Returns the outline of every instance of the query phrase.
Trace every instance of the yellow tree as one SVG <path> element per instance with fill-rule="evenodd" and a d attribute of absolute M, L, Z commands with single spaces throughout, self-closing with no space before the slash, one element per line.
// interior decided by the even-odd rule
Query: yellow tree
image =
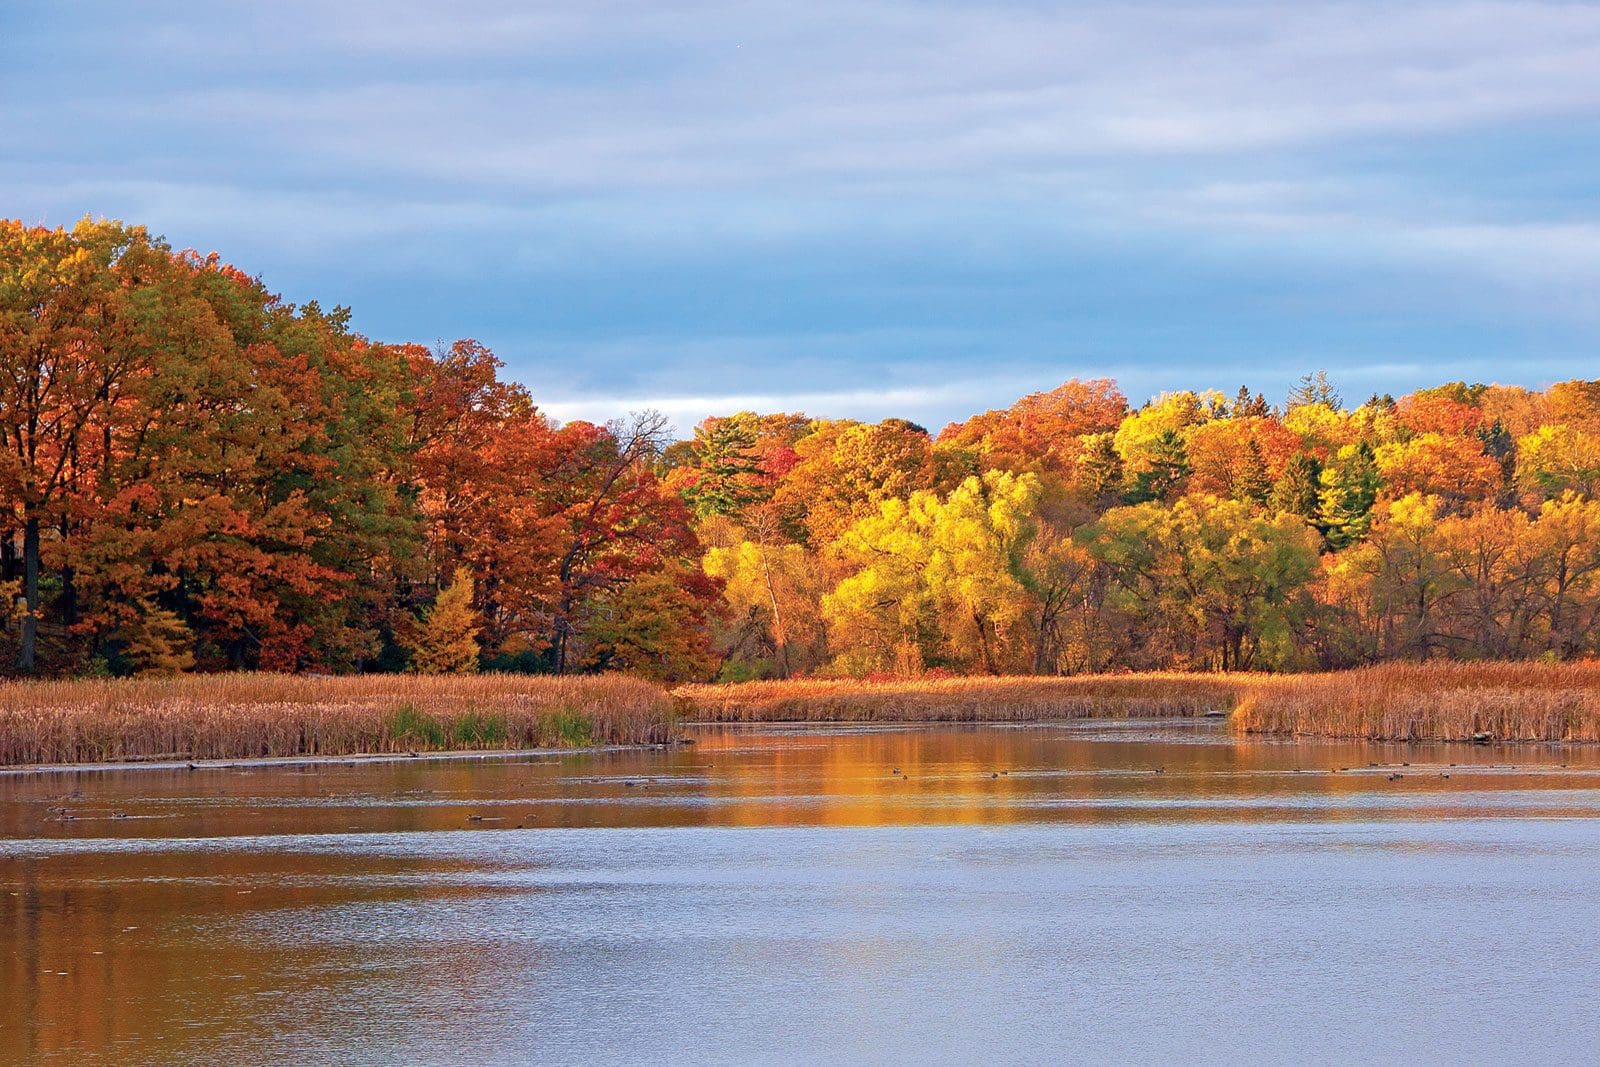
<path fill-rule="evenodd" d="M 1524 488 L 1549 498 L 1570 491 L 1589 497 L 1600 495 L 1600 435 L 1569 424 L 1544 425 L 1517 441 L 1517 478 Z"/>
<path fill-rule="evenodd" d="M 1469 515 L 1444 518 L 1439 524 L 1438 535 L 1442 554 L 1462 587 L 1444 627 L 1460 641 L 1459 654 L 1505 659 L 1526 655 L 1539 637 L 1538 620 L 1545 612 L 1542 594 L 1548 564 L 1533 533 L 1534 523 L 1523 510 L 1482 506 Z"/>
<path fill-rule="evenodd" d="M 1263 516 L 1244 502 L 1196 494 L 1167 505 L 1155 502 L 1113 509 L 1080 532 L 1080 541 L 1112 570 L 1132 609 L 1142 617 L 1151 634 L 1165 631 L 1175 649 L 1186 650 L 1190 665 L 1212 664 L 1224 670 L 1253 667 L 1264 646 L 1285 649 L 1300 606 L 1301 592 L 1311 579 L 1317 558 L 1317 536 L 1294 515 Z"/>
<path fill-rule="evenodd" d="M 1448 624 L 1452 601 L 1467 585 L 1452 563 L 1439 525 L 1444 503 L 1437 497 L 1414 493 L 1379 507 L 1367 541 L 1352 551 L 1352 563 L 1370 575 L 1374 617 L 1379 627 L 1379 655 L 1422 660 L 1451 646 Z"/>
<path fill-rule="evenodd" d="M 856 569 L 824 599 L 824 607 L 845 654 L 840 665 L 862 669 L 911 669 L 931 658 L 994 673 L 1014 667 L 1027 642 L 1031 593 L 1025 581 L 1024 553 L 1037 528 L 1035 514 L 1042 488 L 1037 474 L 990 471 L 979 477 L 969 477 L 943 498 L 929 489 L 913 493 L 909 501 L 885 500 L 878 513 L 856 523 L 837 547 Z"/>
<path fill-rule="evenodd" d="M 1222 416 L 1227 410 L 1227 399 L 1217 390 L 1202 392 L 1183 391 L 1164 394 L 1121 422 L 1114 435 L 1115 449 L 1122 461 L 1131 499 L 1138 501 L 1171 497 L 1182 491 L 1191 469 L 1187 444 L 1190 430 Z"/>
<path fill-rule="evenodd" d="M 1375 460 L 1385 493 L 1393 499 L 1414 492 L 1436 495 L 1454 502 L 1490 499 L 1499 487 L 1502 474 L 1500 463 L 1484 452 L 1481 442 L 1469 435 L 1448 435 L 1430 431 L 1417 434 L 1405 440 L 1380 444 L 1375 450 Z"/>
<path fill-rule="evenodd" d="M 179 674 L 194 667 L 194 634 L 177 613 L 158 606 L 147 599 L 141 599 L 133 605 L 131 615 L 116 632 L 121 644 L 120 657 L 132 666 L 134 673 L 142 676 Z"/>
<path fill-rule="evenodd" d="M 1542 602 L 1549 629 L 1549 650 L 1564 659 L 1582 652 L 1600 650 L 1600 502 L 1569 493 L 1544 503 L 1530 533 L 1546 569 Z"/>
<path fill-rule="evenodd" d="M 729 631 L 725 638 L 725 658 L 731 662 L 737 657 L 755 660 L 755 673 L 766 673 L 759 663 L 770 655 L 771 671 L 781 678 L 816 667 L 827 648 L 820 601 L 826 591 L 824 573 L 818 558 L 802 545 L 775 541 L 758 535 L 708 550 L 702 565 L 706 574 L 723 582 L 723 596 L 729 608 Z"/>
<path fill-rule="evenodd" d="M 469 569 L 457 567 L 450 584 L 441 590 L 410 642 L 413 668 L 422 674 L 474 673 L 478 668 L 480 647 L 477 637 L 481 620 L 472 605 L 474 582 Z"/>
<path fill-rule="evenodd" d="M 916 492 L 909 501 L 893 497 L 881 502 L 876 513 L 859 519 L 832 548 L 844 565 L 854 570 L 823 598 L 822 609 L 839 652 L 836 665 L 849 674 L 891 670 L 898 674 L 919 674 L 924 664 L 924 648 L 934 636 L 931 606 L 923 576 L 932 547 L 925 532 L 929 523 L 928 508 L 937 499 L 931 492 Z"/>
<path fill-rule="evenodd" d="M 993 674 L 1013 665 L 1029 629 L 1025 623 L 1030 605 L 1030 591 L 1025 580 L 1024 552 L 1037 530 L 1036 512 L 1042 486 L 1037 475 L 992 471 L 979 478 L 967 478 L 942 501 L 929 501 L 927 535 L 932 543 L 924 578 L 948 649 L 957 660 L 975 661 L 982 671 Z"/>

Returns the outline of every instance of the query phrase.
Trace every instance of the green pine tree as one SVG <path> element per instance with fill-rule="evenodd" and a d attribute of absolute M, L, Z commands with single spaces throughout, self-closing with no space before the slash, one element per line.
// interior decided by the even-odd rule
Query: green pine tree
<path fill-rule="evenodd" d="M 1135 474 L 1127 494 L 1128 502 L 1134 504 L 1167 499 L 1177 493 L 1192 471 L 1184 441 L 1176 431 L 1168 429 L 1161 432 L 1154 440 L 1148 466 Z"/>
<path fill-rule="evenodd" d="M 1310 521 L 1316 519 L 1320 501 L 1320 481 L 1321 467 L 1315 458 L 1304 453 L 1297 453 L 1287 464 L 1272 490 L 1271 505 L 1279 511 L 1294 514 Z"/>
<path fill-rule="evenodd" d="M 1239 500 L 1257 505 L 1266 505 L 1272 493 L 1273 483 L 1268 473 L 1264 457 L 1256 440 L 1252 438 L 1246 442 L 1243 468 L 1234 487 L 1234 496 Z"/>
<path fill-rule="evenodd" d="M 720 515 L 738 517 L 749 506 L 762 500 L 765 492 L 753 481 L 760 471 L 759 460 L 752 451 L 756 441 L 755 433 L 738 418 L 722 418 L 696 428 L 692 446 L 698 477 L 683 490 L 683 496 L 699 516 Z"/>
<path fill-rule="evenodd" d="M 1358 446 L 1341 449 L 1338 462 L 1322 471 L 1317 522 L 1331 548 L 1338 550 L 1363 540 L 1370 528 L 1373 508 L 1381 483 L 1372 447 L 1364 441 Z"/>
<path fill-rule="evenodd" d="M 1114 446 L 1114 434 L 1106 432 L 1087 436 L 1083 443 L 1080 464 L 1082 482 L 1089 497 L 1102 505 L 1111 503 L 1120 495 L 1124 479 L 1124 463 Z"/>

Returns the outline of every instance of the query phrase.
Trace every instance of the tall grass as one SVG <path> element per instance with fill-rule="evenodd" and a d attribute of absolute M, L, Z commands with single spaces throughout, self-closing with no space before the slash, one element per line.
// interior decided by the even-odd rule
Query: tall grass
<path fill-rule="evenodd" d="M 1157 673 L 1056 678 L 1013 677 L 877 682 L 799 680 L 680 687 L 672 692 L 686 718 L 716 722 L 828 721 L 877 722 L 948 721 L 1018 721 L 1105 717 L 1180 717 L 1232 709 L 1232 726 L 1241 732 L 1400 741 L 1455 740 L 1600 741 L 1600 664 L 1442 663 L 1390 664 L 1349 671 L 1298 675 Z"/>
<path fill-rule="evenodd" d="M 1184 717 L 1233 708 L 1232 723 L 1241 732 L 1390 740 L 1455 740 L 1600 741 L 1600 663 L 1393 664 L 1329 674 L 1276 676 L 1161 673 L 1044 678 L 1016 677 L 894 681 L 806 680 L 682 686 L 669 695 L 652 683 L 620 676 L 561 678 L 506 675 L 302 677 L 265 674 L 186 676 L 167 679 L 0 682 L 0 765 L 166 759 L 229 759 L 649 743 L 668 741 L 677 715 L 710 722 L 839 721 L 853 722 L 1038 721 L 1101 717 Z"/>
<path fill-rule="evenodd" d="M 1147 673 L 1064 677 L 993 677 L 875 682 L 844 680 L 794 680 L 682 686 L 672 691 L 684 716 L 700 721 L 723 722 L 804 721 L 1019 721 L 1103 717 L 1184 717 L 1232 707 L 1243 676 Z"/>
<path fill-rule="evenodd" d="M 1231 721 L 1242 732 L 1409 741 L 1433 740 L 1600 741 L 1600 663 L 1555 664 L 1523 663 L 1442 663 L 1392 664 L 1330 674 L 1259 677 L 1244 692 Z"/>
<path fill-rule="evenodd" d="M 17 681 L 0 683 L 0 765 L 164 759 L 224 759 L 568 746 L 602 743 L 656 743 L 668 740 L 674 724 L 673 703 L 664 690 L 646 681 L 620 676 L 578 677 L 381 675 L 308 677 L 267 674 L 219 674 L 142 680 Z"/>

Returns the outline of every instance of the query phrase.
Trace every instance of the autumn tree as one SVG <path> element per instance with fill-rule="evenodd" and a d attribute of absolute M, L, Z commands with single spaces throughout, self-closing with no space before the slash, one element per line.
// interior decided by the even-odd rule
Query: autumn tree
<path fill-rule="evenodd" d="M 22 536 L 23 598 L 18 668 L 31 674 L 37 667 L 36 640 L 42 609 L 40 587 L 44 530 L 48 526 L 73 525 L 67 499 L 78 476 L 94 467 L 91 423 L 115 402 L 115 394 L 141 358 L 145 343 L 130 321 L 130 301 L 142 281 L 141 266 L 165 253 L 141 228 L 84 219 L 71 230 L 24 226 L 18 222 L 0 221 L 0 436 L 5 444 L 0 465 L 0 492 L 10 505 Z"/>
<path fill-rule="evenodd" d="M 413 669 L 422 674 L 449 674 L 472 673 L 478 669 L 480 648 L 478 640 L 479 618 L 473 607 L 474 583 L 470 571 L 463 566 L 455 570 L 450 583 L 442 589 L 410 640 Z"/>
<path fill-rule="evenodd" d="M 840 550 L 857 569 L 824 599 L 824 609 L 846 648 L 843 664 L 854 669 L 902 670 L 932 661 L 971 666 L 990 674 L 1012 667 L 1032 631 L 1027 622 L 1030 592 L 1024 578 L 1023 555 L 1036 530 L 1033 515 L 1042 486 L 1037 475 L 995 471 L 967 479 L 944 497 L 931 490 L 917 491 L 908 501 L 884 500 L 878 514 L 860 520 L 841 543 Z"/>
<path fill-rule="evenodd" d="M 912 492 L 934 486 L 937 473 L 931 441 L 925 429 L 904 420 L 890 419 L 873 425 L 850 422 L 821 423 L 795 444 L 797 461 L 772 498 L 791 537 L 818 547 L 832 542 L 856 521 L 874 513 L 885 499 L 907 499 Z"/>
<path fill-rule="evenodd" d="M 1458 508 L 1467 502 L 1489 499 L 1495 494 L 1502 480 L 1502 471 L 1499 461 L 1484 453 L 1482 444 L 1475 435 L 1465 433 L 1448 435 L 1428 430 L 1404 440 L 1382 443 L 1374 451 L 1374 460 L 1384 489 L 1391 498 L 1414 492 L 1437 496 Z"/>
<path fill-rule="evenodd" d="M 1317 558 L 1316 535 L 1291 516 L 1264 517 L 1242 502 L 1200 495 L 1185 497 L 1168 506 L 1155 502 L 1113 509 L 1079 533 L 1084 546 L 1111 569 L 1130 604 L 1153 632 L 1163 632 L 1190 666 L 1208 663 L 1224 671 L 1255 666 L 1264 647 L 1272 646 L 1280 655 L 1287 646 L 1300 592 L 1310 580 Z"/>
<path fill-rule="evenodd" d="M 1540 600 L 1541 614 L 1548 624 L 1547 651 L 1566 660 L 1584 652 L 1600 652 L 1600 502 L 1569 492 L 1558 498 L 1543 503 L 1531 532 L 1544 569 Z"/>
<path fill-rule="evenodd" d="M 723 644 L 724 667 L 739 661 L 738 673 L 747 676 L 773 675 L 782 678 L 817 668 L 827 656 L 827 635 L 820 603 L 827 590 L 826 574 L 815 554 L 804 546 L 774 537 L 771 523 L 756 523 L 731 545 L 708 549 L 703 564 L 706 573 L 724 583 L 724 596 L 729 607 Z"/>
<path fill-rule="evenodd" d="M 647 412 L 606 427 L 575 421 L 557 430 L 541 473 L 541 492 L 552 533 L 554 580 L 546 658 L 550 670 L 563 674 L 572 662 L 573 644 L 580 639 L 599 598 L 614 594 L 617 588 L 672 561 L 697 558 L 699 550 L 684 503 L 658 480 L 653 464 L 665 442 L 668 421 L 659 413 Z"/>
<path fill-rule="evenodd" d="M 1571 424 L 1557 423 L 1540 427 L 1517 442 L 1517 479 L 1524 488 L 1545 498 L 1553 498 L 1570 491 L 1592 498 L 1600 494 L 1600 432 L 1592 432 Z"/>
<path fill-rule="evenodd" d="M 668 683 L 711 680 L 719 661 L 711 642 L 712 624 L 709 616 L 717 609 L 719 584 L 707 575 L 693 572 L 686 561 L 674 558 L 661 568 L 600 592 L 590 607 L 582 663 L 588 669 L 624 671 Z"/>
<path fill-rule="evenodd" d="M 1449 627 L 1450 603 L 1466 585 L 1461 573 L 1452 563 L 1440 525 L 1444 505 L 1438 498 L 1415 493 L 1383 505 L 1365 542 L 1351 551 L 1341 565 L 1367 577 L 1373 606 L 1371 616 L 1377 630 L 1379 656 L 1423 660 L 1450 649 Z"/>
<path fill-rule="evenodd" d="M 971 448 L 977 456 L 979 470 L 997 469 L 1052 474 L 1065 483 L 1077 479 L 1082 439 L 1090 435 L 1114 432 L 1127 414 L 1127 400 L 1114 383 L 1106 379 L 1083 381 L 1073 379 L 1050 391 L 1031 394 L 1005 409 L 992 410 L 946 427 L 938 436 L 937 444 L 943 448 Z"/>

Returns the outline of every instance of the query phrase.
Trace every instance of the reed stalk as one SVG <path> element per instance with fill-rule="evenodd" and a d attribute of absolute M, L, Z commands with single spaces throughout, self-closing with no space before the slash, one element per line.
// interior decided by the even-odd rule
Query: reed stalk
<path fill-rule="evenodd" d="M 622 676 L 552 677 L 489 674 L 464 676 L 377 675 L 318 677 L 258 673 L 181 676 L 153 679 L 0 682 L 0 765 L 176 759 L 234 759 L 653 743 L 668 741 L 674 728 L 673 704 L 666 692 L 652 683 Z"/>
<path fill-rule="evenodd" d="M 849 680 L 794 680 L 682 686 L 672 691 L 685 718 L 711 722 L 831 721 L 870 722 L 957 721 L 1032 721 L 1103 717 L 1190 717 L 1233 707 L 1242 676 L 1171 673 L 1146 673 L 1063 677 L 990 677 L 872 682 Z"/>
<path fill-rule="evenodd" d="M 1600 662 L 1557 664 L 1521 662 L 1465 663 L 1436 662 L 1423 664 L 1391 664 L 1322 675 L 1295 675 L 1261 679 L 1242 695 L 1231 721 L 1240 732 L 1405 741 L 1505 741 L 1600 742 Z"/>

